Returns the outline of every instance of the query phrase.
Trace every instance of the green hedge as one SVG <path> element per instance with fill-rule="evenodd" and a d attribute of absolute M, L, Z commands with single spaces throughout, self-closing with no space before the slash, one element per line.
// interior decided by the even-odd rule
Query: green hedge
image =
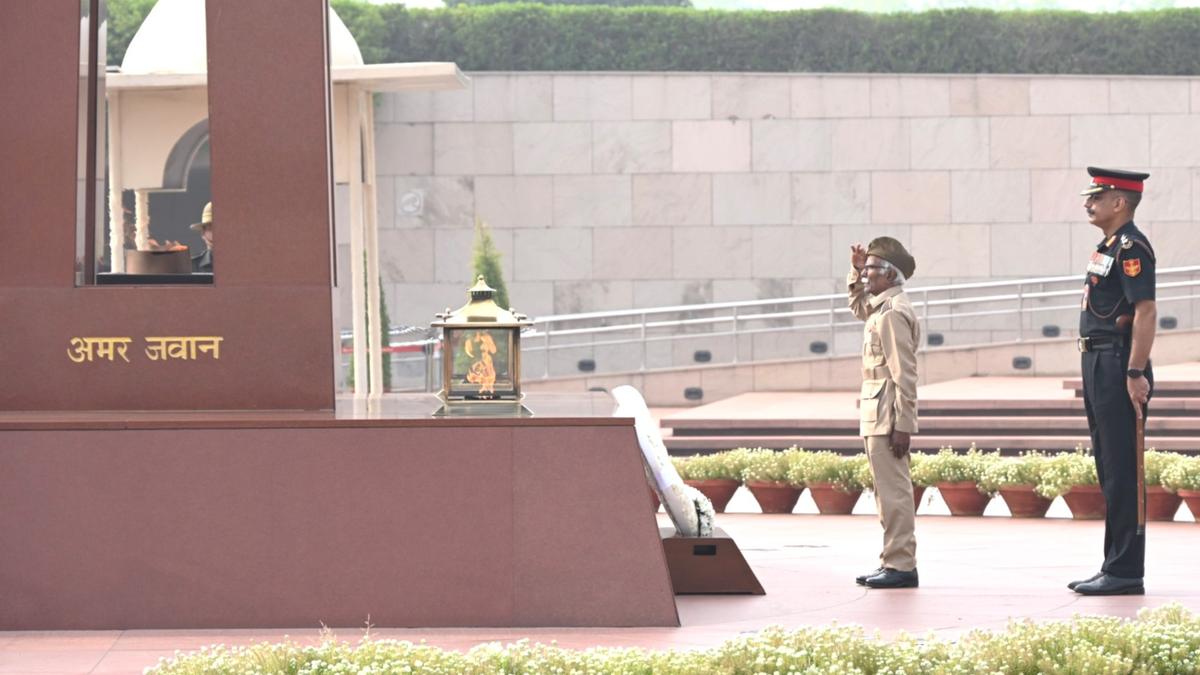
<path fill-rule="evenodd" d="M 836 10 L 788 11 L 708 11 L 669 7 L 624 7 L 505 4 L 412 10 L 402 5 L 369 5 L 360 0 L 333 0 L 332 4 L 355 35 L 368 62 L 455 61 L 466 71 L 523 70 L 947 73 L 1143 74 L 1200 75 L 1200 9 L 1184 9 L 1105 14 L 1054 11 L 1000 12 L 974 9 L 891 14 L 875 14 Z M 119 63 L 137 20 L 150 6 L 149 0 L 109 0 L 113 29 L 109 44 L 110 63 Z"/>
<path fill-rule="evenodd" d="M 650 7 L 626 8 L 545 6 L 528 4 L 420 10 L 391 5 L 371 8 L 391 30 L 386 56 L 391 61 L 454 60 L 467 71 L 500 70 L 695 71 L 964 73 L 1099 73 L 1192 75 L 1200 72 L 1200 9 L 1113 14 L 1089 14 L 1070 12 L 1005 12 L 962 10 L 880 15 L 834 10 L 778 12 L 726 12 Z"/>
<path fill-rule="evenodd" d="M 859 627 L 807 628 L 796 630 L 769 628 L 753 635 L 738 637 L 709 650 L 653 652 L 634 648 L 600 648 L 573 650 L 521 641 L 506 645 L 486 643 L 463 653 L 403 641 L 363 639 L 357 646 L 329 639 L 313 647 L 290 642 L 237 647 L 218 646 L 161 660 L 147 675 L 241 675 L 245 673 L 311 675 L 349 673 L 416 673 L 456 675 L 563 673 L 667 675 L 781 673 L 1087 673 L 1196 673 L 1200 666 L 1200 619 L 1176 603 L 1153 610 L 1141 610 L 1137 621 L 1110 617 L 1078 617 L 1068 622 L 1012 622 L 1004 632 L 971 632 L 954 642 L 900 637 L 891 643 L 871 638 Z"/>
<path fill-rule="evenodd" d="M 620 7 L 647 6 L 692 7 L 691 0 L 524 0 L 535 4 L 552 5 L 586 5 Z M 445 6 L 477 6 L 503 4 L 510 4 L 512 0 L 445 0 Z"/>

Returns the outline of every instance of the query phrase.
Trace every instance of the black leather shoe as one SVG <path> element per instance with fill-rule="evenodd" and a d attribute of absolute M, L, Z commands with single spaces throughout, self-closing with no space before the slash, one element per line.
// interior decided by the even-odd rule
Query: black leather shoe
<path fill-rule="evenodd" d="M 890 568 L 884 568 L 882 572 L 873 576 L 869 577 L 864 581 L 865 585 L 871 588 L 914 588 L 919 586 L 919 580 L 917 570 L 907 571 L 903 571 Z"/>
<path fill-rule="evenodd" d="M 883 566 L 865 574 L 855 577 L 856 584 L 861 585 L 866 585 L 866 580 L 870 577 L 877 575 L 884 571 Z"/>
<path fill-rule="evenodd" d="M 1077 593 L 1085 595 L 1144 595 L 1145 591 L 1142 578 L 1126 578 L 1118 577 L 1103 573 L 1098 579 L 1077 585 L 1073 590 Z"/>
<path fill-rule="evenodd" d="M 1070 582 L 1067 586 L 1069 589 L 1074 590 L 1080 585 L 1086 583 L 1094 582 L 1105 574 L 1102 572 L 1098 572 L 1088 578 L 1081 580 L 1077 580 Z"/>

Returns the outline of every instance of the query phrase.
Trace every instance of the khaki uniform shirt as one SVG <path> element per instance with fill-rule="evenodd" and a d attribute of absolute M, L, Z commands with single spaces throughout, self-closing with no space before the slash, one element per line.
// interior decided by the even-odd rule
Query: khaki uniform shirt
<path fill-rule="evenodd" d="M 920 328 L 913 307 L 902 287 L 893 287 L 878 296 L 868 295 L 857 271 L 851 269 L 847 278 L 849 306 L 856 317 L 865 321 L 862 355 L 862 386 L 860 398 L 860 436 L 890 435 L 893 429 L 914 434 L 918 432 L 917 415 L 917 369 L 916 348 L 920 341 Z"/>

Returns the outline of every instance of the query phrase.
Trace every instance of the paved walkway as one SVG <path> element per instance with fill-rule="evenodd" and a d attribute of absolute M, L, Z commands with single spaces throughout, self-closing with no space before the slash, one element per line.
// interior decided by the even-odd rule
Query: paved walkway
<path fill-rule="evenodd" d="M 602 645 L 653 648 L 708 648 L 740 634 L 773 625 L 792 627 L 856 622 L 889 638 L 901 631 L 952 638 L 972 628 L 1002 629 L 1011 618 L 1029 618 L 1036 621 L 1066 619 L 1076 613 L 1133 617 L 1139 609 L 1177 602 L 1200 613 L 1200 584 L 1196 583 L 1195 551 L 1200 550 L 1200 529 L 1183 506 L 1178 522 L 1149 525 L 1147 595 L 1104 598 L 1079 596 L 1065 589 L 1066 581 L 1091 574 L 1099 565 L 1103 524 L 1059 518 L 1021 520 L 1004 517 L 962 518 L 923 514 L 917 519 L 922 588 L 896 591 L 867 590 L 854 584 L 853 576 L 874 567 L 881 533 L 872 515 L 834 516 L 731 513 L 719 516 L 718 523 L 736 539 L 766 589 L 767 596 L 679 596 L 678 604 L 682 627 L 675 629 L 374 629 L 376 636 L 425 642 L 462 651 L 482 642 L 526 638 L 576 648 Z M 211 643 L 240 644 L 280 640 L 286 635 L 305 643 L 319 640 L 318 628 L 286 630 L 174 631 L 0 632 L 0 673 L 136 673 L 178 650 L 193 650 Z M 733 510 L 753 510 L 753 502 L 743 489 L 731 504 Z M 337 628 L 337 637 L 355 642 L 362 634 L 362 627 Z M 922 506 L 922 514 L 945 513 L 937 499 Z M 857 511 L 870 513 L 871 504 L 864 498 Z M 995 503 L 987 513 L 1003 513 L 1003 503 Z M 812 511 L 807 495 L 797 510 Z M 1052 514 L 1065 514 L 1058 503 Z"/>
<path fill-rule="evenodd" d="M 663 408 L 653 410 L 657 418 L 688 419 L 755 419 L 759 420 L 832 419 L 858 419 L 856 404 L 860 391 L 856 387 L 843 391 L 803 392 L 751 392 L 691 408 Z M 1070 400 L 1076 398 L 1074 391 L 1064 387 L 1064 381 L 1072 379 L 1059 376 L 1049 377 L 996 376 L 963 378 L 918 387 L 918 401 L 993 401 L 998 408 L 1011 401 Z M 1200 381 L 1200 362 L 1189 362 L 1155 368 L 1156 382 Z"/>
<path fill-rule="evenodd" d="M 901 631 L 951 638 L 973 628 L 1002 629 L 1011 618 L 1027 618 L 1037 621 L 1065 619 L 1077 613 L 1133 617 L 1139 609 L 1177 602 L 1200 613 L 1200 584 L 1196 580 L 1195 552 L 1200 550 L 1200 528 L 1184 505 L 1173 522 L 1149 524 L 1147 595 L 1105 598 L 1080 597 L 1064 588 L 1067 581 L 1089 575 L 1099 566 L 1103 523 L 1071 520 L 1060 498 L 1051 508 L 1048 519 L 1011 520 L 1001 500 L 993 500 L 983 518 L 951 518 L 933 490 L 921 506 L 918 526 L 921 589 L 878 591 L 855 586 L 853 576 L 875 567 L 880 535 L 870 498 L 861 499 L 853 516 L 818 516 L 807 492 L 793 515 L 761 515 L 747 490 L 741 489 L 717 522 L 737 541 L 768 593 L 763 597 L 680 596 L 677 600 L 682 626 L 676 629 L 486 629 L 373 629 L 372 635 L 425 642 L 462 651 L 482 642 L 531 639 L 572 648 L 603 646 L 694 649 L 711 647 L 733 637 L 771 625 L 792 627 L 856 622 L 889 638 Z M 306 643 L 320 640 L 319 627 L 285 630 L 0 632 L 0 674 L 139 673 L 162 657 L 216 643 L 245 644 L 289 638 Z M 707 418 L 718 408 L 734 419 L 740 412 L 758 417 L 807 415 L 854 416 L 852 391 L 847 402 L 829 393 L 753 393 L 705 406 Z M 1043 398 L 1072 396 L 1057 378 L 972 378 L 922 387 L 921 398 Z M 1160 368 L 1160 379 L 1200 379 L 1200 363 Z M 337 637 L 354 642 L 363 634 L 362 626 L 335 629 Z M 658 415 L 687 415 L 697 410 L 663 409 Z M 670 524 L 660 512 L 660 524 Z"/>

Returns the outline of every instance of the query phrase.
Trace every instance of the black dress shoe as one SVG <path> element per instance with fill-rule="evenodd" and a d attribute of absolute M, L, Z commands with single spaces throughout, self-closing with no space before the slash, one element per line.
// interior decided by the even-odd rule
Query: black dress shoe
<path fill-rule="evenodd" d="M 1080 584 L 1074 588 L 1074 592 L 1086 595 L 1143 595 L 1145 592 L 1142 578 L 1126 578 L 1118 577 L 1103 573 L 1098 579 Z"/>
<path fill-rule="evenodd" d="M 1089 583 L 1097 580 L 1105 574 L 1101 571 L 1096 573 L 1087 579 L 1071 581 L 1067 586 L 1070 590 L 1074 590 L 1080 585 L 1085 583 Z"/>
<path fill-rule="evenodd" d="M 884 568 L 882 572 L 873 576 L 869 577 L 864 581 L 865 585 L 871 588 L 914 588 L 919 586 L 919 580 L 917 570 L 907 571 L 903 571 L 890 568 Z"/>
<path fill-rule="evenodd" d="M 883 572 L 885 568 L 881 567 L 865 574 L 855 577 L 856 584 L 861 585 L 866 585 L 866 580 L 870 577 L 874 576 Z"/>

